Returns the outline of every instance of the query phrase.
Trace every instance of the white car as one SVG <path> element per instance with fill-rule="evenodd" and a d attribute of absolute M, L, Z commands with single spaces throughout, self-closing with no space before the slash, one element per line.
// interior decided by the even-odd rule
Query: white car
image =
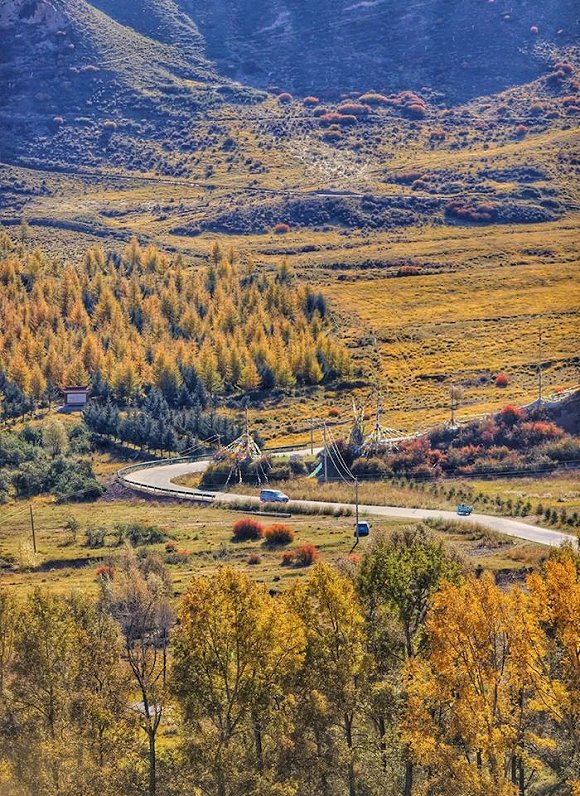
<path fill-rule="evenodd" d="M 279 502 L 286 503 L 289 501 L 289 497 L 280 490 L 272 489 L 262 489 L 259 496 L 260 501 L 265 502 L 272 503 Z"/>

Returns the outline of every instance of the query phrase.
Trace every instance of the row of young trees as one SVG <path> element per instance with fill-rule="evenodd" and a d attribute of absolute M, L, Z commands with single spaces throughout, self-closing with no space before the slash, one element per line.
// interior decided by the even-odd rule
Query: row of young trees
<path fill-rule="evenodd" d="M 140 406 L 123 413 L 109 400 L 104 402 L 90 401 L 83 413 L 83 420 L 90 431 L 113 440 L 136 445 L 142 450 L 168 452 L 178 452 L 197 448 L 210 438 L 215 443 L 219 438 L 220 444 L 227 444 L 239 436 L 241 429 L 229 416 L 210 410 L 204 412 L 199 404 L 195 404 L 192 408 L 172 409 L 160 391 L 152 390 Z"/>
<path fill-rule="evenodd" d="M 226 566 L 208 577 L 195 577 L 177 604 L 177 624 L 172 613 L 169 578 L 154 555 L 139 557 L 128 547 L 115 568 L 101 575 L 98 600 L 37 592 L 19 605 L 7 588 L 0 595 L 0 790 L 10 796 L 139 795 L 174 796 L 395 796 L 578 796 L 579 788 L 580 677 L 578 667 L 580 597 L 579 560 L 572 551 L 557 550 L 523 587 L 501 590 L 488 573 L 477 579 L 420 527 L 379 541 L 360 561 L 346 560 L 339 568 L 319 563 L 284 594 L 273 594 L 240 571 Z"/>
<path fill-rule="evenodd" d="M 167 395 L 179 393 L 184 381 L 184 368 L 195 365 L 204 389 L 214 395 L 238 389 L 248 391 L 317 383 L 349 373 L 350 360 L 345 348 L 331 336 L 325 298 L 297 280 L 284 262 L 275 274 L 257 269 L 250 263 L 241 266 L 234 251 L 224 254 L 216 243 L 208 261 L 189 266 L 180 256 L 169 258 L 150 245 L 145 251 L 133 239 L 122 254 L 108 253 L 96 246 L 88 251 L 83 261 L 62 265 L 40 250 L 29 251 L 0 231 L 0 357 L 9 378 L 29 399 L 42 400 L 67 384 L 87 384 L 98 371 L 119 402 L 134 401 L 147 387 L 155 386 Z"/>

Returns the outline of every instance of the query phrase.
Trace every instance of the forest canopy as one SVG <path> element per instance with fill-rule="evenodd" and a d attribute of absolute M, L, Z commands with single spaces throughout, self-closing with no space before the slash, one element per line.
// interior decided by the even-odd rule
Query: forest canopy
<path fill-rule="evenodd" d="M 182 387 L 184 369 L 194 367 L 205 390 L 212 396 L 236 390 L 249 391 L 310 385 L 348 375 L 351 365 L 346 348 L 332 337 L 325 297 L 298 281 L 284 261 L 275 272 L 263 271 L 232 250 L 224 254 L 217 243 L 205 263 L 186 263 L 180 255 L 168 256 L 153 246 L 143 249 L 134 238 L 121 253 L 107 252 L 101 247 L 90 247 L 82 260 L 59 264 L 42 250 L 27 251 L 4 232 L 0 234 L 0 358 L 7 376 L 25 395 L 39 401 L 49 392 L 69 384 L 89 385 L 95 377 L 105 381 L 119 401 L 131 401 L 149 387 L 159 388 L 168 399 Z"/>

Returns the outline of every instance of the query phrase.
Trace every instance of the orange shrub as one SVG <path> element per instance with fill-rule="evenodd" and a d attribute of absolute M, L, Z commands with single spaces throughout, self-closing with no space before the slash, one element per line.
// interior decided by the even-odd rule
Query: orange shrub
<path fill-rule="evenodd" d="M 406 111 L 411 117 L 416 118 L 424 118 L 426 111 L 426 107 L 424 104 L 416 102 L 418 103 L 411 103 L 404 106 Z"/>
<path fill-rule="evenodd" d="M 233 524 L 233 537 L 235 541 L 239 541 L 254 540 L 262 538 L 264 534 L 264 526 L 257 520 L 250 518 L 241 518 Z"/>
<path fill-rule="evenodd" d="M 114 575 L 114 566 L 110 564 L 104 564 L 97 567 L 95 571 L 98 578 L 99 577 L 113 579 Z"/>
<path fill-rule="evenodd" d="M 293 98 L 292 94 L 291 94 L 287 92 L 282 92 L 284 93 L 279 94 L 277 98 L 279 103 L 284 104 L 288 104 L 292 102 L 294 98 Z"/>
<path fill-rule="evenodd" d="M 318 97 L 312 96 L 308 96 L 304 98 L 303 103 L 306 105 L 311 105 L 311 106 L 319 104 L 320 101 Z"/>
<path fill-rule="evenodd" d="M 58 126 L 62 125 L 64 122 L 64 118 L 61 116 L 54 116 L 52 121 L 53 121 L 54 124 Z"/>
<path fill-rule="evenodd" d="M 275 545 L 282 545 L 291 543 L 294 539 L 294 532 L 292 528 L 286 524 L 282 523 L 275 523 L 266 528 L 264 532 L 264 536 L 267 544 L 274 546 Z"/>
<path fill-rule="evenodd" d="M 319 117 L 320 124 L 324 127 L 328 127 L 334 124 L 337 124 L 343 126 L 356 124 L 357 120 L 356 116 L 352 115 L 343 114 L 335 112 L 328 112 Z"/>
<path fill-rule="evenodd" d="M 106 120 L 103 124 L 103 128 L 108 131 L 113 131 L 117 129 L 117 124 L 112 120 Z"/>
<path fill-rule="evenodd" d="M 165 551 L 168 553 L 176 552 L 177 546 L 175 542 L 170 540 L 165 545 Z"/>
<path fill-rule="evenodd" d="M 495 383 L 497 387 L 504 388 L 508 386 L 509 382 L 509 380 L 505 373 L 498 373 L 495 379 Z"/>
<path fill-rule="evenodd" d="M 290 231 L 290 227 L 288 224 L 284 223 L 280 222 L 282 223 L 277 223 L 274 228 L 274 232 L 277 234 L 285 234 L 289 232 Z"/>
<path fill-rule="evenodd" d="M 336 407 L 331 407 L 328 411 L 328 416 L 331 417 L 335 418 L 340 416 L 340 410 Z"/>
<path fill-rule="evenodd" d="M 294 554 L 291 552 L 287 551 L 282 554 L 281 559 L 281 566 L 292 566 L 294 562 Z"/>
<path fill-rule="evenodd" d="M 398 270 L 397 273 L 398 276 L 413 276 L 421 274 L 421 268 L 415 265 L 406 264 L 401 266 Z"/>
<path fill-rule="evenodd" d="M 516 136 L 521 137 L 525 136 L 528 131 L 528 130 L 527 126 L 523 124 L 519 124 L 516 128 Z"/>
<path fill-rule="evenodd" d="M 362 116 L 367 114 L 371 112 L 370 106 L 362 103 L 350 102 L 342 102 L 338 108 L 338 111 L 343 114 L 349 114 L 357 116 Z"/>
<path fill-rule="evenodd" d="M 296 549 L 294 555 L 294 562 L 296 566 L 303 567 L 310 566 L 318 560 L 320 556 L 319 552 L 315 545 L 311 544 L 304 544 Z"/>
<path fill-rule="evenodd" d="M 359 96 L 359 101 L 366 104 L 371 105 L 388 105 L 393 104 L 393 100 L 386 96 L 379 93 L 372 92 L 368 92 Z"/>

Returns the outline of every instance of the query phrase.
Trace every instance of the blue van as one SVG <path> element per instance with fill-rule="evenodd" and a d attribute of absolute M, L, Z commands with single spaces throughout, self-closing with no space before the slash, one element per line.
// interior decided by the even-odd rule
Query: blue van
<path fill-rule="evenodd" d="M 275 503 L 277 502 L 286 503 L 289 501 L 289 497 L 286 494 L 279 490 L 273 489 L 263 489 L 260 493 L 259 498 L 261 502 Z"/>

